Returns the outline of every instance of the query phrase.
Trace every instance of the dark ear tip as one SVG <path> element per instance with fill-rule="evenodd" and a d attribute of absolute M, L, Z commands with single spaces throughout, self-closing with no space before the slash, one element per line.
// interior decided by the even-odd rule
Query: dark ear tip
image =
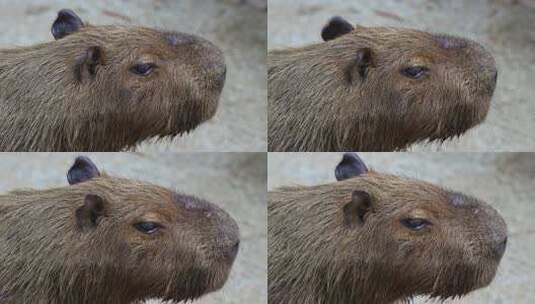
<path fill-rule="evenodd" d="M 342 160 L 340 161 L 335 170 L 335 176 L 338 181 L 344 180 L 349 178 L 358 176 L 369 171 L 366 166 L 360 157 L 356 153 L 352 152 L 348 152 L 343 154 Z"/>
<path fill-rule="evenodd" d="M 73 167 L 76 166 L 84 165 L 84 166 L 88 165 L 95 166 L 91 159 L 89 157 L 85 156 L 77 156 L 75 159 Z"/>
<path fill-rule="evenodd" d="M 53 35 L 56 40 L 60 39 L 72 33 L 78 31 L 82 26 L 83 28 L 83 23 L 79 16 L 73 11 L 69 9 L 63 9 L 58 12 L 57 17 L 52 26 L 51 30 Z"/>
<path fill-rule="evenodd" d="M 75 158 L 74 164 L 70 168 L 67 174 L 67 179 L 70 185 L 71 185 L 86 181 L 90 179 L 95 177 L 100 176 L 100 172 L 98 170 L 96 166 L 88 157 L 84 156 L 79 156 Z"/>
<path fill-rule="evenodd" d="M 74 16 L 72 15 L 76 16 L 76 15 L 73 10 L 69 9 L 62 9 L 58 11 L 58 17 L 69 16 Z"/>
<path fill-rule="evenodd" d="M 69 9 L 61 9 L 59 12 L 58 10 L 56 22 L 60 21 L 64 21 L 65 22 L 70 20 L 78 25 L 83 25 L 83 24 L 80 18 L 73 10 Z"/>
<path fill-rule="evenodd" d="M 340 16 L 334 16 L 330 18 L 327 24 L 338 23 L 340 24 L 345 23 L 349 23 L 346 19 Z"/>
<path fill-rule="evenodd" d="M 343 160 L 361 160 L 359 156 L 354 152 L 347 152 L 343 154 Z"/>
<path fill-rule="evenodd" d="M 328 41 L 336 38 L 350 32 L 354 29 L 353 25 L 343 18 L 339 16 L 332 17 L 322 29 L 321 36 L 324 41 Z"/>
<path fill-rule="evenodd" d="M 357 153 L 353 152 L 347 152 L 343 154 L 343 157 L 341 162 L 345 163 L 358 164 L 364 164 L 364 161 L 359 157 Z"/>

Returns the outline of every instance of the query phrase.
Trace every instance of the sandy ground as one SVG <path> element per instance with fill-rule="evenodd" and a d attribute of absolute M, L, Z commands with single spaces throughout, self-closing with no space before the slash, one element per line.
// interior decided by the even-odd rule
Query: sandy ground
<path fill-rule="evenodd" d="M 266 278 L 267 259 L 266 246 L 266 227 L 267 223 L 266 206 L 266 153 L 184 153 L 176 154 L 104 153 L 89 155 L 99 168 L 111 175 L 116 175 L 150 182 L 204 198 L 221 206 L 236 219 L 240 227 L 241 239 L 240 251 L 233 267 L 229 280 L 222 290 L 208 295 L 194 302 L 199 304 L 232 303 L 267 303 Z M 76 154 L 55 153 L 51 154 L 29 154 L 1 153 L 0 158 L 0 193 L 19 188 L 43 188 L 67 186 L 66 173 Z M 151 304 L 161 303 L 152 300 Z"/>
<path fill-rule="evenodd" d="M 535 153 L 431 153 L 413 152 L 411 153 L 361 153 L 360 155 L 369 167 L 377 171 L 407 176 L 431 182 L 475 196 L 488 202 L 499 211 L 507 223 L 509 235 L 508 247 L 495 279 L 489 287 L 475 292 L 458 301 L 449 301 L 445 303 L 486 304 L 503 304 L 507 303 L 524 304 L 535 303 L 535 291 L 533 287 L 535 280 L 535 204 L 535 193 L 533 192 L 535 175 Z M 310 185 L 335 182 L 334 169 L 341 158 L 342 153 L 268 153 L 268 190 L 284 185 Z M 415 303 L 435 303 L 435 302 L 419 298 Z"/>
<path fill-rule="evenodd" d="M 412 1 L 384 0 L 375 1 L 357 0 L 270 0 L 268 14 L 268 50 L 292 46 L 300 46 L 321 41 L 320 32 L 322 27 L 331 16 L 340 15 L 353 22 L 368 26 L 385 26 L 408 27 L 435 32 L 444 32 L 474 39 L 489 48 L 495 57 L 499 72 L 497 87 L 491 108 L 486 121 L 460 138 L 441 145 L 435 144 L 421 144 L 413 146 L 411 150 L 422 151 L 535 151 L 535 137 L 532 132 L 535 128 L 535 107 L 534 96 L 535 64 L 535 6 L 532 0 L 515 1 L 511 0 L 481 0 L 461 1 L 418 0 Z"/>
<path fill-rule="evenodd" d="M 266 151 L 266 70 L 265 66 L 266 50 L 266 11 L 262 7 L 262 0 L 251 0 L 251 5 L 241 0 L 153 0 L 149 1 L 137 0 L 129 1 L 107 0 L 75 1 L 57 0 L 53 1 L 33 0 L 16 1 L 0 0 L 0 48 L 29 45 L 40 42 L 51 41 L 50 27 L 59 9 L 70 8 L 77 12 L 83 20 L 95 24 L 117 24 L 140 25 L 192 33 L 202 36 L 212 41 L 224 50 L 228 69 L 227 80 L 216 116 L 211 120 L 187 135 L 172 141 L 143 143 L 137 150 L 142 151 L 228 151 L 233 152 L 248 151 Z"/>

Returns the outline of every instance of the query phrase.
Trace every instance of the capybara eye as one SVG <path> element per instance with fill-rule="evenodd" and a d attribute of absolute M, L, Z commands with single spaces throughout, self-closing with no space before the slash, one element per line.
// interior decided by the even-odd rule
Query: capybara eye
<path fill-rule="evenodd" d="M 410 229 L 415 231 L 419 231 L 428 226 L 431 224 L 430 222 L 424 219 L 414 218 L 409 218 L 401 220 L 401 223 L 406 227 Z"/>
<path fill-rule="evenodd" d="M 148 63 L 141 63 L 143 64 L 138 64 L 134 65 L 131 69 L 132 72 L 138 75 L 145 76 L 151 74 L 155 66 L 154 64 Z"/>
<path fill-rule="evenodd" d="M 414 67 L 410 67 L 402 69 L 401 73 L 405 76 L 414 79 L 418 79 L 422 77 L 428 70 L 426 67 L 420 66 L 412 66 Z"/>
<path fill-rule="evenodd" d="M 138 230 L 146 234 L 152 234 L 158 231 L 161 227 L 162 226 L 158 224 L 153 222 L 141 222 L 134 225 L 134 227 Z"/>

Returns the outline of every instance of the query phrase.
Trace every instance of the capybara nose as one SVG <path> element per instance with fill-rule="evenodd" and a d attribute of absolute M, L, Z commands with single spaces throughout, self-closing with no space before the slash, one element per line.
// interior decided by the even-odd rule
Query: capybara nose
<path fill-rule="evenodd" d="M 224 254 L 227 259 L 231 262 L 233 262 L 238 254 L 240 241 L 238 240 L 234 245 L 228 248 Z"/>
<path fill-rule="evenodd" d="M 221 91 L 225 84 L 226 77 L 227 73 L 227 68 L 223 54 L 217 47 L 208 42 L 205 51 L 205 60 L 203 63 L 203 68 L 205 75 L 209 81 L 210 87 L 218 91 Z"/>
<path fill-rule="evenodd" d="M 214 87 L 217 89 L 221 90 L 224 86 L 226 78 L 227 70 L 226 66 L 224 63 L 223 66 L 215 71 L 214 82 Z"/>
<path fill-rule="evenodd" d="M 490 67 L 486 66 L 488 67 L 482 67 L 481 75 L 481 79 L 483 80 L 485 92 L 492 95 L 496 87 L 497 82 L 498 72 L 496 68 L 494 67 Z"/>
<path fill-rule="evenodd" d="M 506 249 L 507 241 L 507 237 L 505 237 L 494 249 L 494 251 L 497 257 L 500 258 L 503 256 Z"/>

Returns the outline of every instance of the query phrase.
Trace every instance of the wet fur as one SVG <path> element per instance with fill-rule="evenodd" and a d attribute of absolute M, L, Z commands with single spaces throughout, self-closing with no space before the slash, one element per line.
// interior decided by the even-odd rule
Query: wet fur
<path fill-rule="evenodd" d="M 496 211 L 486 204 L 473 198 L 449 191 L 424 182 L 373 172 L 340 182 L 308 187 L 302 186 L 281 188 L 269 193 L 268 218 L 269 255 L 268 260 L 269 304 L 364 303 L 382 304 L 408 302 L 411 297 L 421 295 L 442 299 L 458 297 L 489 284 L 494 277 L 499 260 L 493 259 L 487 244 L 505 235 L 505 224 Z M 351 200 L 351 193 L 356 190 L 365 191 L 373 198 L 372 211 L 366 216 L 364 225 L 351 229 L 344 225 L 341 207 Z M 430 214 L 438 214 L 445 222 L 436 225 L 432 233 L 415 237 L 399 224 L 399 219 L 416 208 L 423 208 Z M 463 200 L 463 207 L 453 208 L 449 202 L 453 194 Z M 474 216 L 474 209 L 479 210 L 478 216 Z"/>
<path fill-rule="evenodd" d="M 354 31 L 332 40 L 303 47 L 270 51 L 268 57 L 268 127 L 269 151 L 386 151 L 401 150 L 416 142 L 425 141 L 442 141 L 462 134 L 467 130 L 483 121 L 489 109 L 494 83 L 491 76 L 495 69 L 494 58 L 477 43 L 464 39 L 401 28 L 370 28 L 358 26 Z M 418 81 L 404 77 L 399 70 L 415 60 L 432 66 L 432 77 Z M 356 70 L 357 51 L 367 47 L 372 50 L 372 64 L 362 76 Z M 440 39 L 451 39 L 447 49 L 440 46 Z"/>
<path fill-rule="evenodd" d="M 220 261 L 220 248 L 230 241 L 224 237 L 237 238 L 237 225 L 224 211 L 209 203 L 190 196 L 175 193 L 155 185 L 119 178 L 104 176 L 72 186 L 45 190 L 18 190 L 0 196 L 0 302 L 7 304 L 26 303 L 58 304 L 63 303 L 78 303 L 83 304 L 102 303 L 125 304 L 153 298 L 177 301 L 196 298 L 208 292 L 219 289 L 226 281 L 232 263 Z M 148 238 L 133 229 L 130 222 L 145 212 L 155 210 L 161 216 L 171 216 L 178 219 L 174 227 L 170 223 L 168 229 L 176 228 L 173 232 L 159 238 Z M 87 193 L 99 195 L 109 203 L 106 213 L 95 229 L 83 230 L 77 225 L 74 215 L 77 208 L 84 205 L 84 197 Z M 210 220 L 200 213 L 182 209 L 185 203 L 198 204 L 213 213 Z"/>
<path fill-rule="evenodd" d="M 140 142 L 151 137 L 164 138 L 174 137 L 190 131 L 215 114 L 222 85 L 212 77 L 224 63 L 221 51 L 212 44 L 198 37 L 182 34 L 183 44 L 172 46 L 166 37 L 169 33 L 141 27 L 135 28 L 116 26 L 92 26 L 88 25 L 76 32 L 56 41 L 31 46 L 12 49 L 0 49 L 0 151 L 116 151 L 134 148 Z M 160 57 L 160 69 L 146 79 L 142 80 L 128 71 L 139 55 L 148 55 Z M 96 66 L 94 76 L 79 66 L 88 48 L 99 46 L 102 51 L 102 64 Z"/>

